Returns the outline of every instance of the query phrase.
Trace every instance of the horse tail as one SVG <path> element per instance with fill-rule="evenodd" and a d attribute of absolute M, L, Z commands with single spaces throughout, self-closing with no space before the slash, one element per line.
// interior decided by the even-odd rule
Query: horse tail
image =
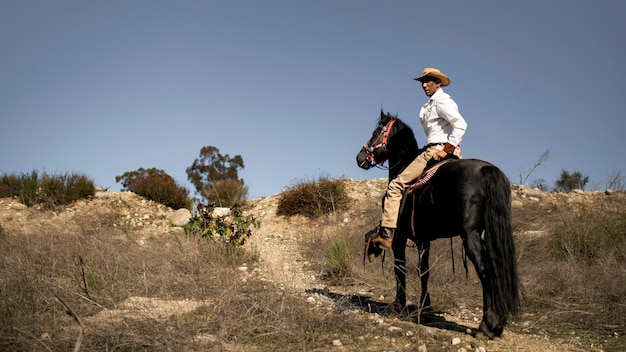
<path fill-rule="evenodd" d="M 481 169 L 481 180 L 486 199 L 484 218 L 485 230 L 484 239 L 487 251 L 485 264 L 488 268 L 490 284 L 493 291 L 491 295 L 493 308 L 499 317 L 502 324 L 506 324 L 509 314 L 516 315 L 520 308 L 520 290 L 511 219 L 511 191 L 509 179 L 496 166 L 488 166 Z"/>

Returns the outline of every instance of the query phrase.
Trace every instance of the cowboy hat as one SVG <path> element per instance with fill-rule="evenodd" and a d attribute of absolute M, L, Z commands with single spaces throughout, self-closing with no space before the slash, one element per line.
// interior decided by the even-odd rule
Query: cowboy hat
<path fill-rule="evenodd" d="M 422 82 L 425 77 L 433 77 L 439 79 L 441 82 L 441 86 L 448 86 L 450 83 L 450 78 L 439 70 L 440 69 L 432 68 L 424 68 L 421 75 L 412 79 Z"/>

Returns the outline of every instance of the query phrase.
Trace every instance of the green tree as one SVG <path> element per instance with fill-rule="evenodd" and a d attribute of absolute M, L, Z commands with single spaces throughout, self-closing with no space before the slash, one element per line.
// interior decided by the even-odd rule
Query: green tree
<path fill-rule="evenodd" d="M 201 148 L 199 157 L 193 161 L 192 165 L 186 169 L 188 179 L 194 186 L 198 194 L 206 200 L 213 204 L 230 207 L 239 204 L 247 196 L 247 189 L 243 180 L 239 178 L 238 171 L 244 168 L 244 163 L 243 159 L 239 154 L 231 158 L 228 154 L 222 155 L 217 147 L 211 146 L 206 146 Z"/>
<path fill-rule="evenodd" d="M 563 169 L 560 177 L 555 183 L 554 190 L 567 193 L 575 189 L 579 189 L 584 190 L 585 185 L 589 182 L 589 176 L 584 176 L 581 172 L 577 171 L 571 173 L 564 169 Z"/>

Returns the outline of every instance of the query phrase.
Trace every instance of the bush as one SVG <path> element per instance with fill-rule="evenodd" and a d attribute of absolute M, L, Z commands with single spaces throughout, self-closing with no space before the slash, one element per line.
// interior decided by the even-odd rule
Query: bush
<path fill-rule="evenodd" d="M 189 196 L 188 190 L 183 187 L 178 185 L 174 179 L 162 170 L 154 169 L 156 168 L 146 169 L 141 168 L 136 171 L 127 172 L 120 176 L 116 176 L 116 182 L 121 182 L 124 190 L 129 190 L 141 196 L 175 209 L 180 209 L 182 208 L 191 209 L 192 202 Z"/>
<path fill-rule="evenodd" d="M 222 207 L 233 207 L 241 205 L 246 199 L 248 192 L 248 187 L 244 185 L 243 181 L 236 179 L 225 179 L 221 180 L 215 181 L 210 184 L 206 185 L 202 192 L 202 196 L 212 204 Z"/>
<path fill-rule="evenodd" d="M 178 186 L 174 180 L 170 177 L 168 177 L 154 175 L 143 178 L 139 178 L 130 185 L 130 190 L 139 195 L 174 209 L 180 209 L 182 208 L 191 209 L 191 200 L 189 199 L 188 192 L 185 188 Z"/>
<path fill-rule="evenodd" d="M 626 218 L 623 214 L 615 213 L 609 209 L 596 209 L 592 207 L 584 207 L 562 214 L 558 221 L 559 225 L 555 228 L 552 246 L 552 255 L 558 259 L 571 260 L 575 262 L 591 264 L 600 262 L 612 257 L 622 257 L 621 248 L 626 248 Z"/>
<path fill-rule="evenodd" d="M 0 180 L 0 197 L 17 197 L 21 203 L 29 206 L 40 204 L 46 207 L 52 207 L 60 205 L 70 204 L 79 199 L 87 198 L 95 194 L 95 187 L 92 179 L 84 175 L 75 173 L 55 174 L 44 174 L 40 176 L 36 170 L 29 173 L 24 173 L 20 175 L 12 175 L 4 174 Z"/>
<path fill-rule="evenodd" d="M 201 205 L 198 212 L 193 216 L 185 226 L 184 230 L 187 235 L 199 236 L 205 239 L 209 239 L 218 240 L 225 244 L 233 246 L 243 246 L 248 238 L 252 236 L 252 228 L 260 228 L 260 221 L 250 215 L 244 216 L 238 206 L 231 209 L 231 214 L 227 217 L 218 217 L 213 215 L 213 208 Z"/>
<path fill-rule="evenodd" d="M 314 218 L 326 214 L 345 209 L 349 200 L 343 180 L 339 179 L 332 180 L 322 177 L 315 182 L 302 182 L 283 192 L 279 197 L 279 202 L 277 210 L 278 215 L 292 216 L 293 215 L 303 215 L 310 218 Z"/>
<path fill-rule="evenodd" d="M 40 202 L 51 207 L 58 205 L 70 204 L 76 200 L 87 198 L 95 194 L 95 188 L 92 180 L 82 174 L 65 174 L 54 176 L 44 175 L 41 180 L 41 189 Z"/>
<path fill-rule="evenodd" d="M 19 183 L 16 196 L 17 196 L 20 202 L 28 206 L 36 205 L 39 201 L 38 197 L 38 193 L 40 186 L 39 176 L 37 171 L 33 171 L 29 174 L 24 173 L 20 175 L 20 183 Z"/>
<path fill-rule="evenodd" d="M 345 241 L 335 241 L 327 250 L 327 259 L 328 275 L 335 278 L 341 278 L 346 277 L 350 275 L 350 260 L 348 247 Z"/>
<path fill-rule="evenodd" d="M 0 198 L 6 198 L 16 196 L 18 192 L 20 182 L 20 178 L 16 175 L 12 174 L 4 174 L 0 179 Z"/>
<path fill-rule="evenodd" d="M 571 191 L 575 189 L 579 189 L 584 190 L 585 185 L 589 182 L 589 177 L 585 176 L 581 173 L 577 171 L 571 173 L 563 169 L 561 173 L 560 177 L 555 183 L 554 191 L 558 191 L 566 193 Z"/>

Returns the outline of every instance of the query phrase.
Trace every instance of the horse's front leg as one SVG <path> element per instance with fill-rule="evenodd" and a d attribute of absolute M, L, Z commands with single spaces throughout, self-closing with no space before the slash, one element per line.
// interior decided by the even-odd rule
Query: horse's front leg
<path fill-rule="evenodd" d="M 430 298 L 428 290 L 428 282 L 430 273 L 429 269 L 429 265 L 430 241 L 418 241 L 419 259 L 419 271 L 421 286 L 421 292 L 419 306 L 420 312 L 426 309 L 430 309 L 431 305 Z"/>
<path fill-rule="evenodd" d="M 399 235 L 398 231 L 396 231 L 396 235 L 392 244 L 392 248 L 394 257 L 394 270 L 396 282 L 396 296 L 392 308 L 394 312 L 400 313 L 405 309 L 406 305 L 406 239 Z"/>

